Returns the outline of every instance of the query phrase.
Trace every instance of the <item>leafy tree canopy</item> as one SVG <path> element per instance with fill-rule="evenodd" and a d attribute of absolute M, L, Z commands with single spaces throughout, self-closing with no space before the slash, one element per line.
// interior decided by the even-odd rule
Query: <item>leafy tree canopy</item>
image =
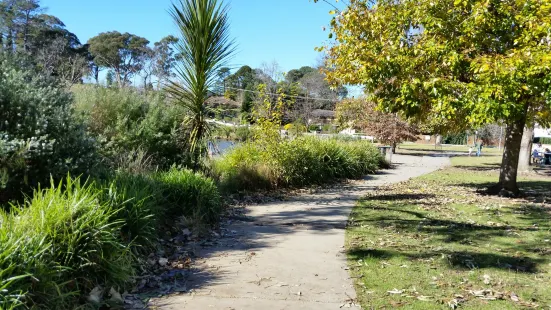
<path fill-rule="evenodd" d="M 131 77 L 142 69 L 144 64 L 144 58 L 150 54 L 148 45 L 149 41 L 146 39 L 130 33 L 121 33 L 117 31 L 113 31 L 99 34 L 88 41 L 90 53 L 92 54 L 95 63 L 100 67 L 113 69 L 115 73 L 115 77 L 120 87 L 127 85 Z"/>
<path fill-rule="evenodd" d="M 475 126 L 502 120 L 509 125 L 499 186 L 508 191 L 516 192 L 516 168 L 524 124 L 550 124 L 551 52 L 551 3 L 545 0 L 407 0 L 401 1 L 385 0 L 374 2 L 363 0 L 351 0 L 345 10 L 337 12 L 331 23 L 331 33 L 336 43 L 326 47 L 329 79 L 337 84 L 363 84 L 371 97 L 383 110 L 391 112 L 402 111 L 407 117 L 419 120 L 430 118 L 436 123 L 449 123 L 456 127 Z"/>
<path fill-rule="evenodd" d="M 382 112 L 377 109 L 377 105 L 364 98 L 358 98 L 356 99 L 347 99 L 338 103 L 336 107 L 336 121 L 342 129 L 351 128 L 357 129 L 374 137 L 380 142 L 386 144 L 390 144 L 395 152 L 396 145 L 404 141 L 413 141 L 417 140 L 418 129 L 407 122 L 397 113 L 388 113 Z"/>
<path fill-rule="evenodd" d="M 178 55 L 177 56 L 174 49 L 179 39 L 171 35 L 162 38 L 159 42 L 154 43 L 153 56 L 152 60 L 153 64 L 153 74 L 157 76 L 160 84 L 167 79 L 173 76 L 173 69 L 175 65 Z"/>

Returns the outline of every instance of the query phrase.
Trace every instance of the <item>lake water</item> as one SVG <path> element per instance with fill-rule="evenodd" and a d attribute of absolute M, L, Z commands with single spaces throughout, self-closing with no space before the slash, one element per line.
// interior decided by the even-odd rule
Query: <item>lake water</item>
<path fill-rule="evenodd" d="M 214 156 L 221 155 L 225 154 L 226 153 L 234 147 L 240 144 L 240 142 L 229 141 L 223 140 L 218 140 L 214 142 L 214 145 L 210 144 L 209 147 L 209 153 L 213 154 Z"/>

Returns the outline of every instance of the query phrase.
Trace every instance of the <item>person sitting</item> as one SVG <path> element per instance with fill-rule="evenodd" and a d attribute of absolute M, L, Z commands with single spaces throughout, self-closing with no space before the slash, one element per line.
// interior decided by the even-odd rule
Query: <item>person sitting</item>
<path fill-rule="evenodd" d="M 532 159 L 534 164 L 542 163 L 541 162 L 543 158 L 543 157 L 538 149 L 539 148 L 535 148 L 532 153 Z"/>
<path fill-rule="evenodd" d="M 546 148 L 544 154 L 544 164 L 547 165 L 551 165 L 551 150 L 548 148 Z"/>

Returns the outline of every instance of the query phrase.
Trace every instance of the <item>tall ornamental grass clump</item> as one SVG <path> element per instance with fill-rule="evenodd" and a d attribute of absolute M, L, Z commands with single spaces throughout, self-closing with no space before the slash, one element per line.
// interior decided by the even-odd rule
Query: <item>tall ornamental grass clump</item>
<path fill-rule="evenodd" d="M 123 172 L 115 174 L 112 179 L 96 186 L 102 192 L 99 197 L 100 201 L 119 211 L 113 216 L 113 220 L 122 222 L 120 236 L 123 241 L 130 244 L 135 253 L 141 253 L 150 249 L 154 244 L 155 238 L 159 236 L 159 226 L 163 217 L 164 202 L 158 196 L 159 192 L 158 188 L 148 175 L 136 174 L 132 174 Z"/>
<path fill-rule="evenodd" d="M 171 218 L 183 216 L 191 220 L 195 223 L 210 224 L 216 223 L 219 219 L 222 208 L 221 199 L 218 188 L 212 179 L 206 177 L 199 173 L 186 169 L 177 169 L 173 168 L 168 171 L 156 173 L 151 177 L 157 187 L 155 196 L 163 208 L 162 212 L 166 218 Z"/>
<path fill-rule="evenodd" d="M 122 287 L 129 281 L 133 274 L 133 258 L 126 243 L 121 241 L 120 232 L 124 221 L 116 219 L 117 210 L 106 204 L 100 202 L 99 193 L 94 186 L 80 185 L 79 179 L 73 180 L 69 177 L 63 182 L 46 189 L 39 189 L 21 205 L 13 205 L 9 213 L 0 210 L 0 285 L 4 286 L 0 294 L 0 308 L 9 308 L 19 303 L 32 307 L 47 309 L 72 309 L 80 303 L 82 297 L 98 285 Z"/>
<path fill-rule="evenodd" d="M 10 211 L 0 211 L 0 309 L 8 309 L 19 306 L 34 307 L 44 309 L 72 309 L 86 301 L 86 296 L 96 287 L 124 289 L 135 273 L 137 255 L 150 252 L 165 225 L 169 226 L 182 217 L 197 225 L 206 225 L 216 223 L 222 210 L 220 194 L 213 180 L 192 171 L 173 168 L 168 171 L 146 174 L 117 173 L 110 182 L 82 184 L 80 180 L 68 177 L 62 182 L 45 189 L 37 189 L 23 204 L 11 205 Z"/>
<path fill-rule="evenodd" d="M 355 179 L 374 172 L 387 164 L 378 151 L 371 143 L 362 141 L 341 141 L 333 139 L 325 140 L 308 137 L 301 137 L 293 140 L 285 140 L 277 143 L 269 144 L 248 143 L 234 149 L 220 159 L 214 161 L 212 168 L 212 173 L 219 181 L 223 188 L 230 191 L 266 189 L 280 187 L 289 187 L 328 183 L 340 179 Z"/>
<path fill-rule="evenodd" d="M 177 218 L 184 217 L 194 224 L 201 225 L 215 224 L 218 220 L 222 209 L 221 199 L 218 188 L 213 180 L 190 170 L 173 168 L 166 171 L 145 174 L 117 173 L 111 181 L 105 183 L 102 187 L 101 200 L 117 209 L 114 219 L 122 221 L 121 236 L 124 241 L 132 243 L 132 249 L 139 253 L 149 249 L 159 235 L 160 228 L 165 225 L 170 227 Z"/>

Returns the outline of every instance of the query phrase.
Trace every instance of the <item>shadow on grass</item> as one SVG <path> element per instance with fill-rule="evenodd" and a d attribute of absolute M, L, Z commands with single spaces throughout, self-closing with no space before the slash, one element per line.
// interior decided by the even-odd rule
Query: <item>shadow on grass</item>
<path fill-rule="evenodd" d="M 521 192 L 518 198 L 522 198 L 532 202 L 542 202 L 551 199 L 551 179 L 547 180 L 538 180 L 522 181 L 518 181 L 518 185 Z M 478 194 L 485 196 L 495 196 L 496 194 L 494 189 L 497 184 L 494 182 L 462 182 L 454 185 L 464 187 L 474 188 Z"/>
<path fill-rule="evenodd" d="M 396 257 L 405 258 L 412 261 L 419 260 L 444 260 L 450 267 L 462 270 L 468 270 L 478 268 L 489 268 L 510 270 L 518 272 L 529 273 L 533 273 L 537 272 L 537 266 L 548 261 L 542 258 L 516 257 L 507 255 L 492 253 L 480 253 L 468 251 L 457 252 L 444 250 L 440 251 L 432 251 L 420 253 L 402 251 L 354 248 L 347 252 L 353 260 L 361 260 L 372 259 L 387 260 Z"/>
<path fill-rule="evenodd" d="M 463 151 L 455 150 L 449 150 L 437 148 L 421 148 L 417 149 L 413 148 L 398 148 L 397 150 L 402 152 L 403 154 L 408 155 L 413 155 L 408 153 L 409 152 L 426 152 L 445 153 L 453 153 L 468 154 L 468 150 Z"/>
<path fill-rule="evenodd" d="M 396 155 L 403 155 L 417 157 L 447 157 L 466 156 L 460 152 L 456 152 L 446 151 L 444 152 L 411 152 L 413 153 L 407 152 L 397 152 Z"/>
<path fill-rule="evenodd" d="M 378 249 L 355 247 L 347 252 L 354 260 L 371 258 L 385 260 L 395 257 L 400 257 L 412 260 L 430 260 L 445 259 L 450 268 L 463 269 L 488 268 L 509 270 L 526 273 L 538 273 L 538 266 L 549 262 L 545 255 L 551 254 L 551 249 L 535 241 L 518 240 L 518 232 L 551 232 L 551 209 L 527 202 L 519 206 L 502 207 L 497 211 L 505 215 L 510 215 L 522 220 L 522 224 L 493 223 L 483 224 L 472 222 L 463 222 L 452 219 L 435 218 L 431 209 L 439 206 L 444 207 L 446 203 L 435 199 L 435 195 L 425 194 L 398 194 L 390 193 L 369 197 L 368 204 L 361 207 L 353 215 L 349 226 L 360 227 L 369 226 L 392 231 L 398 236 L 430 236 L 433 246 L 428 247 L 424 244 L 401 246 L 394 245 L 391 249 Z M 478 248 L 491 241 L 494 238 L 500 238 L 500 247 L 504 250 L 495 253 L 477 252 Z M 523 182 L 525 186 L 536 188 L 541 192 L 549 182 Z M 484 213 L 496 212 L 496 210 L 480 208 L 477 212 Z M 426 212 L 413 210 L 416 205 L 428 208 Z M 536 254 L 541 257 L 528 257 L 529 253 Z M 453 246 L 464 250 L 452 250 Z M 468 245 L 472 249 L 465 249 Z"/>
<path fill-rule="evenodd" d="M 460 169 L 471 171 L 492 171 L 499 170 L 501 166 L 501 164 L 497 163 L 483 163 L 482 165 L 476 166 L 458 165 L 453 167 Z"/>

